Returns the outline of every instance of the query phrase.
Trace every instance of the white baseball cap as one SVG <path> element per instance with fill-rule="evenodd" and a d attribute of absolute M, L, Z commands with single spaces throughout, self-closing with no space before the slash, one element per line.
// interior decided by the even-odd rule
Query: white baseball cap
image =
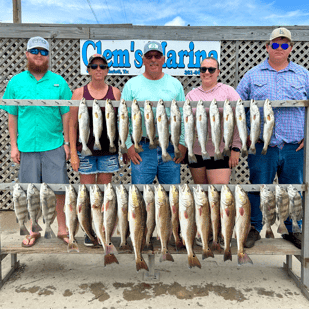
<path fill-rule="evenodd" d="M 27 51 L 33 48 L 38 48 L 38 47 L 46 49 L 48 52 L 49 50 L 49 45 L 48 41 L 41 37 L 33 37 L 31 38 L 30 38 L 27 44 Z"/>
<path fill-rule="evenodd" d="M 270 41 L 271 41 L 279 37 L 284 37 L 290 40 L 291 41 L 292 41 L 291 32 L 287 29 L 283 27 L 279 27 L 281 28 L 277 28 L 274 30 L 273 31 L 270 36 Z"/>

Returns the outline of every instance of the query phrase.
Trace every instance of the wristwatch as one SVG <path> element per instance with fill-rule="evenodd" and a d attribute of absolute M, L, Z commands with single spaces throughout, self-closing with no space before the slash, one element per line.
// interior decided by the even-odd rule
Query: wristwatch
<path fill-rule="evenodd" d="M 236 152 L 240 152 L 240 149 L 236 147 L 233 147 L 230 149 Z"/>
<path fill-rule="evenodd" d="M 64 142 L 64 145 L 70 146 L 70 142 Z"/>

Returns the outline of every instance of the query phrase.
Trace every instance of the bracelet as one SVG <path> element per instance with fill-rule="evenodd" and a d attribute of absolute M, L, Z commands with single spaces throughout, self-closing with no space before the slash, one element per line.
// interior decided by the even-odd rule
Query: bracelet
<path fill-rule="evenodd" d="M 64 145 L 70 146 L 70 142 L 64 142 Z"/>
<path fill-rule="evenodd" d="M 232 147 L 231 150 L 236 152 L 240 152 L 240 149 L 236 147 Z"/>

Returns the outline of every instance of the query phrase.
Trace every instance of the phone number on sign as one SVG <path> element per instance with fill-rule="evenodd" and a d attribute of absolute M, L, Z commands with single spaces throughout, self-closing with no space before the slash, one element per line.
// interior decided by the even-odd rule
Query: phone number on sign
<path fill-rule="evenodd" d="M 198 70 L 185 70 L 184 73 L 184 75 L 199 75 L 200 73 L 200 71 Z"/>

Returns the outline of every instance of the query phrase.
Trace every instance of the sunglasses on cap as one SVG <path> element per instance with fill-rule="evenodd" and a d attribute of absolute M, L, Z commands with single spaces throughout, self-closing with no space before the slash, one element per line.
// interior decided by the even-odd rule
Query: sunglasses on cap
<path fill-rule="evenodd" d="M 290 45 L 287 43 L 281 43 L 283 44 L 276 43 L 272 43 L 271 46 L 271 48 L 275 50 L 276 49 L 278 49 L 281 45 L 281 47 L 283 50 L 287 50 L 288 49 Z"/>
<path fill-rule="evenodd" d="M 200 67 L 199 69 L 201 73 L 206 73 L 207 69 L 211 75 L 212 74 L 217 70 L 217 68 L 211 67 L 207 68 L 209 67 Z"/>
<path fill-rule="evenodd" d="M 161 59 L 162 55 L 161 54 L 157 54 L 153 55 L 154 54 L 148 55 L 147 54 L 143 56 L 145 57 L 145 58 L 149 60 L 153 58 L 154 57 L 156 59 Z"/>
<path fill-rule="evenodd" d="M 36 55 L 40 53 L 42 56 L 48 56 L 49 52 L 49 51 L 43 49 L 43 50 L 41 49 L 33 48 L 27 51 L 30 53 Z"/>
<path fill-rule="evenodd" d="M 96 70 L 99 66 L 101 70 L 104 70 L 108 68 L 108 65 L 103 64 L 97 65 L 99 64 L 92 64 L 87 66 L 89 67 L 87 68 L 90 68 L 94 70 Z"/>

